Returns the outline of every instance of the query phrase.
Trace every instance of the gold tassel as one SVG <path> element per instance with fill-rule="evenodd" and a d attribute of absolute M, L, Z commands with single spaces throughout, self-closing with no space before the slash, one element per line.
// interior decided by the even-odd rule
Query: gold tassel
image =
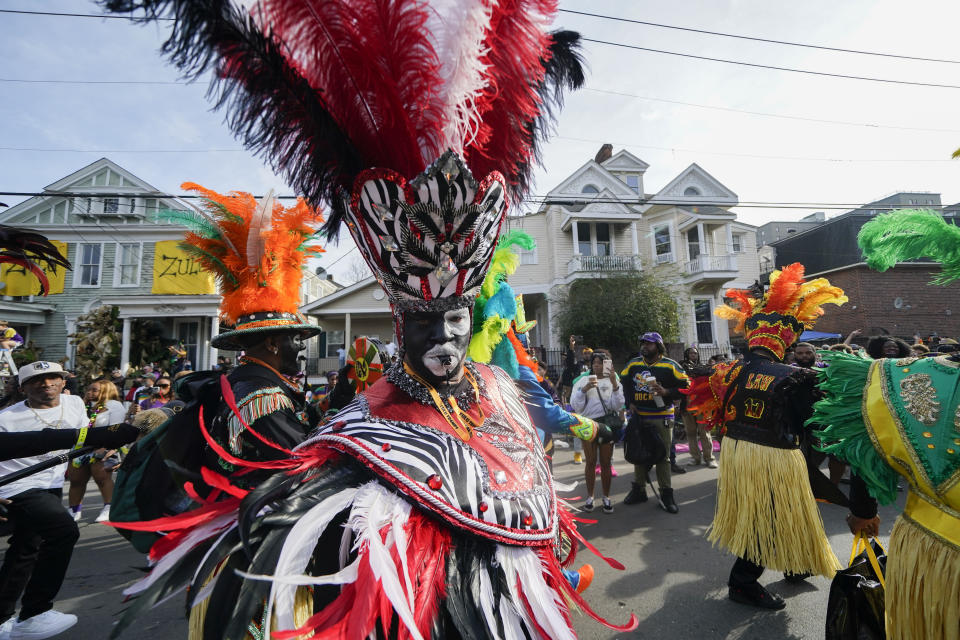
<path fill-rule="evenodd" d="M 960 549 L 941 538 L 936 537 L 907 517 L 901 516 L 895 522 L 889 541 L 886 582 L 886 631 L 888 640 L 914 640 L 919 639 L 960 640 Z"/>
<path fill-rule="evenodd" d="M 728 436 L 723 440 L 720 457 L 720 471 L 715 516 L 707 537 L 714 544 L 750 561 L 773 570 L 794 573 L 808 572 L 831 578 L 841 566 L 826 538 L 820 513 L 810 487 L 805 461 L 800 450 L 773 448 L 735 439 Z"/>

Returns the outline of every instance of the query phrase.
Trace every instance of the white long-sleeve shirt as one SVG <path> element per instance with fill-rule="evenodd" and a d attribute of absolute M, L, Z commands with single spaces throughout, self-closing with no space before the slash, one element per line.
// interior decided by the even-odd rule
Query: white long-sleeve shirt
<path fill-rule="evenodd" d="M 47 428 L 62 428 L 77 429 L 87 426 L 88 420 L 85 404 L 80 397 L 71 395 L 60 395 L 60 406 L 52 408 L 31 410 L 24 402 L 20 402 L 0 412 L 0 432 L 16 432 L 37 430 Z M 8 498 L 31 489 L 56 489 L 62 487 L 67 463 L 62 463 L 7 485 L 0 487 L 0 497 Z M 0 461 L 0 477 L 41 462 L 62 452 L 54 451 L 49 453 L 4 461 Z"/>
<path fill-rule="evenodd" d="M 603 417 L 606 413 L 620 410 L 624 404 L 623 387 L 617 381 L 617 389 L 613 390 L 613 384 L 608 378 L 598 377 L 597 387 L 584 393 L 583 387 L 590 382 L 590 376 L 586 375 L 580 378 L 574 386 L 571 395 L 571 403 L 574 411 L 592 419 Z M 600 399 L 602 395 L 602 404 Z"/>

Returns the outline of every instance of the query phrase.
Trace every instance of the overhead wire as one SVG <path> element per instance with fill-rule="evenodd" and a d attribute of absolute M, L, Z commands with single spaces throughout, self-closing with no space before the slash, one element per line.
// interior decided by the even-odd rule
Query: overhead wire
<path fill-rule="evenodd" d="M 582 41 L 610 46 L 674 56 L 762 69 L 783 71 L 810 75 L 890 84 L 953 89 L 960 89 L 960 85 L 943 84 L 883 78 L 826 72 L 734 60 L 672 51 L 591 38 L 582 37 Z"/>
<path fill-rule="evenodd" d="M 560 8 L 558 12 L 591 17 L 614 21 L 674 30 L 767 43 L 845 53 L 930 62 L 953 64 L 960 64 L 960 60 L 945 59 L 915 56 L 828 46 L 741 35 L 695 28 L 644 21 L 634 19 Z"/>

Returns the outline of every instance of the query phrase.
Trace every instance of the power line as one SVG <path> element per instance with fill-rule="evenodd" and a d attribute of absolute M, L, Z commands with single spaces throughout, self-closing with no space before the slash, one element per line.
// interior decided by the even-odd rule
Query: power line
<path fill-rule="evenodd" d="M 871 163 L 892 162 L 902 163 L 941 162 L 954 162 L 949 158 L 844 158 L 793 156 L 784 156 L 690 149 L 636 144 L 623 142 L 562 136 L 553 136 L 558 139 L 594 144 L 601 144 L 612 142 L 624 147 L 686 153 L 770 160 L 847 163 L 867 162 Z M 130 153 L 134 154 L 149 153 L 249 153 L 242 149 L 96 149 L 0 147 L 0 151 L 74 153 L 117 154 Z"/>
<path fill-rule="evenodd" d="M 713 155 L 768 160 L 804 161 L 811 162 L 852 163 L 872 163 L 893 162 L 897 163 L 940 162 L 948 163 L 955 161 L 947 157 L 941 159 L 903 158 L 839 158 L 796 156 L 783 156 L 689 149 L 635 144 L 615 141 L 580 138 L 564 136 L 553 136 L 558 139 L 595 144 L 613 143 L 626 148 L 634 148 L 707 155 Z"/>
<path fill-rule="evenodd" d="M 87 85 L 185 85 L 196 84 L 192 82 L 174 81 L 120 80 L 75 80 L 53 79 L 33 79 L 11 78 L 0 78 L 0 82 L 15 83 L 42 84 L 64 84 Z"/>
<path fill-rule="evenodd" d="M 723 63 L 762 69 L 783 71 L 817 76 L 911 86 L 960 89 L 960 85 L 941 84 L 834 73 L 740 61 L 651 48 L 634 45 L 583 37 L 582 41 L 611 46 L 699 60 Z M 0 82 L 19 83 L 98 85 L 186 85 L 195 84 L 194 82 L 176 81 L 118 80 L 87 80 L 0 78 Z"/>
<path fill-rule="evenodd" d="M 909 60 L 955 64 L 960 64 L 960 60 L 955 60 L 904 55 L 827 46 L 740 35 L 694 28 L 650 22 L 627 18 L 566 9 L 558 9 L 559 12 L 622 22 L 709 35 L 791 46 L 855 54 L 876 56 Z M 0 13 L 41 16 L 72 17 L 121 20 L 134 21 L 138 19 L 133 16 L 43 11 L 0 9 Z M 172 17 L 153 16 L 150 20 L 174 21 Z"/>
<path fill-rule="evenodd" d="M 892 205 L 872 203 L 831 202 L 765 201 L 739 201 L 735 204 L 722 204 L 723 207 L 767 208 L 840 209 L 894 210 L 912 206 L 917 207 L 922 205 Z M 671 205 L 687 207 L 721 206 L 710 202 L 696 203 L 688 200 L 647 198 L 638 198 L 634 201 L 624 198 L 584 198 L 551 196 L 546 194 L 536 194 L 523 199 L 524 202 L 589 204 L 594 203 L 616 203 L 634 205 Z M 0 196 L 74 197 L 79 198 L 132 197 L 133 194 L 118 192 L 80 192 L 58 191 L 30 192 L 0 191 Z M 202 199 L 203 196 L 196 194 L 184 194 L 180 195 L 155 192 L 134 194 L 141 198 L 182 199 Z M 297 199 L 295 195 L 274 195 L 279 199 Z M 925 206 L 942 208 L 943 204 Z M 120 202 L 117 206 L 129 206 L 129 204 Z M 89 213 L 93 218 L 102 214 Z M 259 199 L 264 195 L 253 196 Z"/>
<path fill-rule="evenodd" d="M 585 87 L 580 91 L 589 91 L 597 93 L 627 97 L 643 100 L 684 106 L 766 117 L 779 118 L 800 121 L 881 129 L 946 133 L 960 133 L 960 129 L 946 129 L 915 127 L 835 120 L 748 110 L 667 99 L 645 96 L 618 91 Z"/>
<path fill-rule="evenodd" d="M 87 149 L 65 148 L 43 148 L 21 147 L 8 147 L 0 146 L 0 150 L 11 151 L 36 152 L 77 153 L 248 153 L 243 149 L 130 149 Z"/>
<path fill-rule="evenodd" d="M 817 45 L 734 34 L 651 22 L 565 9 L 559 9 L 558 12 L 592 17 L 615 21 L 689 32 L 746 40 L 775 44 L 847 53 L 920 61 L 954 64 L 960 64 L 960 60 L 955 60 L 912 56 Z"/>
<path fill-rule="evenodd" d="M 879 78 L 824 72 L 732 60 L 657 49 L 583 37 L 582 41 L 611 46 L 688 58 L 772 70 L 784 71 L 819 76 L 893 84 L 942 88 L 960 89 L 960 85 L 952 85 L 920 82 Z"/>
<path fill-rule="evenodd" d="M 94 14 L 62 12 L 40 11 L 22 10 L 0 9 L 0 13 L 29 15 L 44 16 L 71 17 L 110 19 L 127 20 L 129 21 L 137 19 L 131 16 L 114 15 L 106 14 Z M 173 20 L 173 18 L 161 17 L 151 18 L 151 19 L 162 20 Z"/>

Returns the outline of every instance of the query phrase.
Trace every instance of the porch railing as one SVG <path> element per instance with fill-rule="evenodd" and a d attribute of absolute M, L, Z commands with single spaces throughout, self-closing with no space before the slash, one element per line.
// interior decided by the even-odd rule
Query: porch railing
<path fill-rule="evenodd" d="M 717 256 L 707 255 L 701 255 L 696 258 L 685 263 L 684 268 L 685 273 L 692 275 L 703 273 L 726 271 L 737 271 L 737 260 L 735 256 L 731 255 L 721 255 Z"/>
<path fill-rule="evenodd" d="M 596 256 L 575 255 L 568 263 L 568 275 L 578 272 L 627 272 L 641 270 L 640 256 L 626 255 Z"/>

